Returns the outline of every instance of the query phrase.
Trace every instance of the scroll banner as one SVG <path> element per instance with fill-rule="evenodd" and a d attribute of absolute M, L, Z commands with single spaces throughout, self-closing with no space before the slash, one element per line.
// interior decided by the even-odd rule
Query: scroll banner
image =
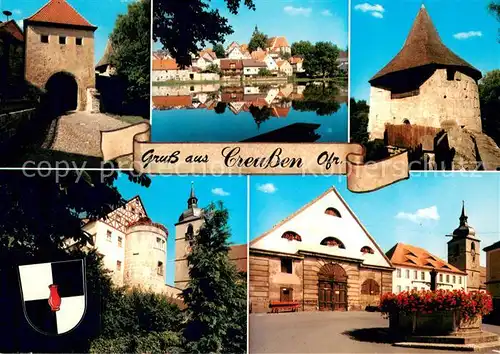
<path fill-rule="evenodd" d="M 141 123 L 112 131 L 101 132 L 101 150 L 106 161 L 124 158 L 131 160 L 133 169 L 139 173 L 160 174 L 196 174 L 201 175 L 244 174 L 256 175 L 263 174 L 301 175 L 347 175 L 347 188 L 353 192 L 367 192 L 376 190 L 401 180 L 409 178 L 408 157 L 406 152 L 375 162 L 365 162 L 365 149 L 362 145 L 354 143 L 155 143 L 151 142 L 151 126 L 147 123 Z"/>

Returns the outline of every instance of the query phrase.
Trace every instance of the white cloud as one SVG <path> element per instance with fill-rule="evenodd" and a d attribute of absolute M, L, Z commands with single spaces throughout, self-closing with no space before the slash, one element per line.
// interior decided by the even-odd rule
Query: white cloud
<path fill-rule="evenodd" d="M 210 191 L 215 195 L 222 196 L 229 196 L 230 194 L 230 193 L 225 191 L 223 190 L 225 189 L 217 187 L 219 188 L 214 188 Z"/>
<path fill-rule="evenodd" d="M 367 13 L 366 12 L 370 13 L 373 17 L 378 18 L 383 18 L 383 14 L 385 10 L 383 6 L 379 4 L 375 4 L 373 5 L 369 3 L 363 3 L 355 6 L 354 9 L 360 11 Z"/>
<path fill-rule="evenodd" d="M 372 5 L 368 3 L 362 3 L 364 4 L 359 4 L 355 6 L 355 10 L 358 10 L 364 12 L 381 12 L 381 13 L 385 12 L 385 10 L 382 5 L 378 4 Z"/>
<path fill-rule="evenodd" d="M 284 12 L 292 16 L 297 16 L 299 15 L 306 16 L 306 17 L 310 15 L 312 11 L 312 9 L 310 8 L 296 7 L 290 6 L 285 6 L 284 8 Z"/>
<path fill-rule="evenodd" d="M 471 31 L 467 32 L 460 32 L 453 35 L 454 37 L 455 38 L 459 40 L 467 39 L 473 37 L 480 37 L 482 36 L 482 32 L 480 31 Z"/>
<path fill-rule="evenodd" d="M 267 184 L 258 185 L 257 188 L 260 191 L 264 193 L 271 194 L 275 193 L 278 189 L 276 188 L 274 184 L 270 183 L 265 183 Z"/>
<path fill-rule="evenodd" d="M 332 13 L 328 10 L 326 9 L 322 11 L 321 14 L 321 15 L 326 16 L 332 16 Z"/>
<path fill-rule="evenodd" d="M 425 220 L 439 220 L 440 218 L 438 211 L 436 206 L 432 206 L 427 208 L 419 209 L 414 213 L 410 213 L 401 211 L 396 216 L 397 220 L 398 219 L 408 220 L 415 223 L 419 223 Z"/>

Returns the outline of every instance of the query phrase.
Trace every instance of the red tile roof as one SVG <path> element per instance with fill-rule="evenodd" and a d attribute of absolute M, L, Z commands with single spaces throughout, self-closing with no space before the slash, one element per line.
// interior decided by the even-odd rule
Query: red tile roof
<path fill-rule="evenodd" d="M 267 44 L 268 48 L 271 48 L 272 52 L 274 50 L 278 50 L 282 47 L 289 47 L 286 37 L 282 36 L 276 36 L 278 37 L 273 37 L 269 38 Z"/>
<path fill-rule="evenodd" d="M 0 34 L 3 33 L 7 33 L 17 40 L 21 42 L 24 42 L 24 36 L 22 31 L 15 21 L 11 20 L 6 22 L 0 23 Z"/>
<path fill-rule="evenodd" d="M 438 271 L 450 273 L 466 274 L 457 268 L 422 248 L 401 243 L 397 243 L 393 248 L 386 253 L 387 257 L 389 257 L 393 265 L 398 266 L 412 267 L 416 268 L 435 269 Z"/>
<path fill-rule="evenodd" d="M 247 248 L 248 248 L 246 244 L 241 244 L 243 245 L 234 245 L 230 247 L 228 256 L 230 260 L 234 262 L 239 272 L 247 272 Z"/>
<path fill-rule="evenodd" d="M 256 60 L 263 61 L 267 55 L 267 52 L 266 52 L 262 50 L 256 50 L 258 51 L 253 51 L 251 54 L 252 59 Z"/>
<path fill-rule="evenodd" d="M 51 0 L 25 21 L 30 22 L 39 22 L 63 25 L 68 25 L 96 29 L 98 28 L 91 24 L 84 18 L 65 0 Z"/>
<path fill-rule="evenodd" d="M 220 60 L 220 66 L 221 70 L 238 69 L 242 69 L 243 67 L 242 60 L 224 59 L 222 60 Z M 234 68 L 231 67 L 232 64 L 234 64 Z"/>
<path fill-rule="evenodd" d="M 271 115 L 274 117 L 279 117 L 277 118 L 283 117 L 287 117 L 289 113 L 290 109 L 291 108 L 285 107 L 272 107 L 271 111 Z"/>
<path fill-rule="evenodd" d="M 268 66 L 264 63 L 264 62 L 252 59 L 245 59 L 243 60 L 242 61 L 243 67 L 257 67 L 264 68 Z"/>
<path fill-rule="evenodd" d="M 153 96 L 153 106 L 159 109 L 164 108 L 181 107 L 191 106 L 192 104 L 192 97 L 189 95 L 185 95 L 181 96 Z"/>
<path fill-rule="evenodd" d="M 179 68 L 175 60 L 173 59 L 156 59 L 154 60 L 153 61 L 153 69 L 154 71 L 159 70 L 178 70 Z"/>

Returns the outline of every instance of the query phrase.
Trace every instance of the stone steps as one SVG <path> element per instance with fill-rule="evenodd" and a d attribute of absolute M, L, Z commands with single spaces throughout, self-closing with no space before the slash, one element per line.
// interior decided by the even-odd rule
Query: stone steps
<path fill-rule="evenodd" d="M 467 333 L 443 336 L 411 336 L 406 338 L 407 342 L 420 343 L 429 343 L 452 344 L 474 344 L 495 342 L 499 341 L 499 335 L 492 333 L 478 331 Z"/>
<path fill-rule="evenodd" d="M 432 343 L 410 342 L 406 342 L 394 343 L 394 346 L 409 348 L 427 349 L 440 350 L 461 351 L 468 352 L 490 352 L 494 349 L 500 348 L 500 341 L 496 341 L 492 342 L 469 344 L 460 344 L 438 343 Z"/>

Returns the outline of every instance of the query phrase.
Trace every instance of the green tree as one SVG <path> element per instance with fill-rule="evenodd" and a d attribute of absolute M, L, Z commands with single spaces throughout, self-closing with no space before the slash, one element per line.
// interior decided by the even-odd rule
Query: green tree
<path fill-rule="evenodd" d="M 304 57 L 313 50 L 313 44 L 309 41 L 300 41 L 292 43 L 291 50 L 291 54 L 292 56 L 296 56 L 296 55 Z"/>
<path fill-rule="evenodd" d="M 497 69 L 489 72 L 483 77 L 479 84 L 479 92 L 482 122 L 483 126 L 483 131 L 490 136 L 500 145 L 500 70 Z"/>
<path fill-rule="evenodd" d="M 261 76 L 271 76 L 273 75 L 271 71 L 266 68 L 263 68 L 259 69 L 258 75 Z"/>
<path fill-rule="evenodd" d="M 201 72 L 206 73 L 211 73 L 220 74 L 221 72 L 219 66 L 218 66 L 215 64 L 210 64 Z"/>
<path fill-rule="evenodd" d="M 489 11 L 493 13 L 500 22 L 500 2 L 498 1 L 492 1 L 488 6 Z M 499 36 L 498 40 L 500 43 L 500 29 L 498 30 Z"/>
<path fill-rule="evenodd" d="M 224 102 L 218 102 L 216 106 L 214 108 L 215 113 L 217 114 L 221 114 L 225 113 L 227 106 L 228 105 Z"/>
<path fill-rule="evenodd" d="M 330 42 L 317 42 L 314 46 L 312 50 L 305 55 L 303 67 L 307 74 L 312 77 L 319 75 L 323 78 L 330 76 L 331 77 L 335 76 L 338 69 L 337 64 L 337 60 L 339 52 L 339 48 Z"/>
<path fill-rule="evenodd" d="M 369 139 L 368 128 L 369 107 L 365 100 L 361 100 L 357 101 L 352 97 L 350 100 L 350 141 L 358 143 L 363 144 L 367 143 Z"/>
<path fill-rule="evenodd" d="M 287 60 L 291 57 L 291 54 L 287 52 L 285 52 L 281 54 L 282 59 Z"/>
<path fill-rule="evenodd" d="M 228 256 L 230 231 L 227 223 L 229 215 L 221 203 L 209 205 L 204 211 L 204 224 L 194 238 L 193 248 L 188 258 L 190 280 L 187 287 L 182 294 L 187 307 L 185 311 L 187 324 L 184 330 L 184 336 L 186 340 L 186 351 L 193 353 L 219 353 L 223 352 L 242 353 L 246 351 L 246 287 L 245 278 L 241 276 Z"/>
<path fill-rule="evenodd" d="M 113 49 L 110 59 L 110 63 L 116 70 L 116 74 L 124 80 L 126 87 L 125 103 L 132 114 L 138 114 L 149 120 L 150 82 L 150 59 L 151 55 L 150 50 L 150 23 L 151 4 L 150 0 L 136 1 L 128 5 L 128 12 L 124 15 L 119 15 L 116 21 L 114 29 L 110 37 Z"/>
<path fill-rule="evenodd" d="M 264 34 L 265 33 L 259 31 L 257 26 L 255 26 L 253 33 L 250 40 L 248 44 L 248 48 L 251 53 L 259 48 L 264 49 L 267 47 L 268 36 Z"/>
<path fill-rule="evenodd" d="M 213 45 L 223 42 L 225 36 L 234 33 L 226 18 L 222 17 L 218 10 L 210 9 L 207 0 L 174 1 L 170 0 L 158 0 L 153 2 L 153 39 L 160 42 L 163 46 L 176 60 L 181 67 L 188 66 L 191 64 L 191 57 L 190 53 L 197 53 L 209 43 Z M 230 13 L 235 15 L 238 14 L 241 2 L 250 9 L 254 10 L 255 6 L 252 0 L 224 0 Z"/>
<path fill-rule="evenodd" d="M 215 53 L 218 59 L 219 58 L 224 58 L 225 56 L 225 50 L 222 44 L 218 43 L 213 47 L 214 54 Z"/>
<path fill-rule="evenodd" d="M 163 295 L 137 289 L 118 288 L 113 290 L 107 300 L 102 316 L 103 330 L 98 338 L 92 341 L 90 351 L 95 353 L 112 352 L 142 353 L 147 352 L 172 352 L 173 348 L 181 346 L 181 337 L 180 333 L 182 320 L 182 315 L 178 306 L 173 303 L 171 299 Z"/>

